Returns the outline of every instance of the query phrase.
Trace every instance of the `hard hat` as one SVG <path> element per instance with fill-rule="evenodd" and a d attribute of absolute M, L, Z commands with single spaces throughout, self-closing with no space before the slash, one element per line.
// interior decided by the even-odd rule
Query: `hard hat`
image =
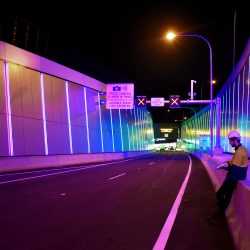
<path fill-rule="evenodd" d="M 228 135 L 228 139 L 233 138 L 239 138 L 240 140 L 240 136 L 241 137 L 239 132 L 235 130 L 233 130 L 229 132 Z"/>

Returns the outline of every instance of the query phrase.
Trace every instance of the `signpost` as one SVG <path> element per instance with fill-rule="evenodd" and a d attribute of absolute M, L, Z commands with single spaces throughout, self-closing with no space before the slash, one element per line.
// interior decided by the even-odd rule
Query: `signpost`
<path fill-rule="evenodd" d="M 106 87 L 106 108 L 109 109 L 133 109 L 134 107 L 134 84 L 122 84 L 118 83 L 120 84 L 107 84 Z"/>

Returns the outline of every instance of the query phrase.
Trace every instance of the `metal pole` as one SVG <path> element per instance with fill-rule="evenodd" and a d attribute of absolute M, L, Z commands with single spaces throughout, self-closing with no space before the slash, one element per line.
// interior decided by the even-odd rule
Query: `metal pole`
<path fill-rule="evenodd" d="M 233 70 L 235 66 L 235 58 L 236 42 L 236 18 L 237 10 L 244 5 L 249 4 L 250 2 L 248 1 L 249 2 L 245 2 L 240 5 L 235 9 L 234 16 L 234 20 L 233 35 Z"/>
<path fill-rule="evenodd" d="M 234 71 L 235 63 L 235 45 L 236 41 L 235 37 L 236 33 L 235 35 L 236 29 L 236 16 L 237 8 L 234 13 L 234 19 L 233 34 L 233 69 Z"/>
<path fill-rule="evenodd" d="M 210 154 L 212 157 L 213 153 L 213 85 L 212 81 L 213 77 L 212 60 L 212 49 L 210 44 L 208 40 L 202 36 L 194 34 L 179 34 L 175 36 L 179 36 L 196 37 L 203 39 L 202 40 L 206 42 L 209 48 L 210 62 Z"/>
<path fill-rule="evenodd" d="M 220 116 L 221 112 L 220 103 L 220 99 L 218 96 L 216 99 L 216 148 L 220 148 Z"/>

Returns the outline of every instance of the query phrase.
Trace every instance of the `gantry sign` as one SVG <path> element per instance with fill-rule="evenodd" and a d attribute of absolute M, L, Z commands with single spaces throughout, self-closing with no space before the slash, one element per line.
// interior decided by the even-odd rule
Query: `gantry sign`
<path fill-rule="evenodd" d="M 181 102 L 180 97 L 179 95 L 170 95 L 169 100 L 169 107 L 172 108 L 180 108 L 180 100 Z"/>
<path fill-rule="evenodd" d="M 146 96 L 137 96 L 136 99 L 136 106 L 139 107 L 146 107 L 147 103 L 146 104 L 147 98 Z"/>
<path fill-rule="evenodd" d="M 193 105 L 198 104 L 210 104 L 210 100 L 182 100 L 180 99 L 180 95 L 170 95 L 168 100 L 167 100 L 162 97 L 153 97 L 149 99 L 148 101 L 146 96 L 137 96 L 135 100 L 135 103 L 137 107 L 144 107 L 147 105 L 145 104 L 149 104 L 153 107 L 162 107 L 166 104 L 169 104 L 169 108 L 180 108 L 181 104 Z M 213 103 L 215 103 L 215 100 L 213 100 Z"/>

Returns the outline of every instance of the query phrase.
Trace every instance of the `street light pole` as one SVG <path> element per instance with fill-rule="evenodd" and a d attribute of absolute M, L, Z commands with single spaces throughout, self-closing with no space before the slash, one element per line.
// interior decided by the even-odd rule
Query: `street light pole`
<path fill-rule="evenodd" d="M 244 5 L 249 4 L 250 4 L 249 0 L 248 2 L 243 3 L 236 8 L 234 14 L 234 19 L 233 34 L 233 69 L 234 71 L 235 63 L 235 58 L 236 42 L 236 24 L 237 10 Z"/>
<path fill-rule="evenodd" d="M 212 50 L 211 46 L 209 42 L 205 37 L 195 34 L 177 34 L 169 33 L 167 36 L 168 39 L 172 39 L 176 36 L 191 37 L 197 37 L 205 41 L 209 48 L 210 62 L 210 99 L 210 154 L 213 155 L 213 77 L 212 60 Z"/>

